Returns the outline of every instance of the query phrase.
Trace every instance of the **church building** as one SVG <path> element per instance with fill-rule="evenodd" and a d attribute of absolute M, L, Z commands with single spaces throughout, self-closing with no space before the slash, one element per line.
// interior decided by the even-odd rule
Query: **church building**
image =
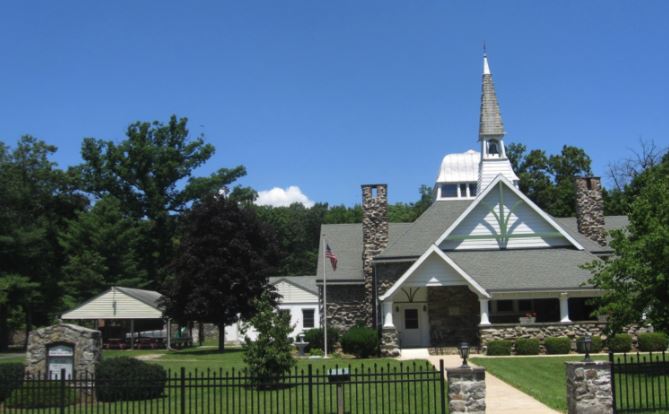
<path fill-rule="evenodd" d="M 587 284 L 591 274 L 581 266 L 613 253 L 607 244 L 607 231 L 627 225 L 627 217 L 618 216 L 604 217 L 600 178 L 594 177 L 575 177 L 577 196 L 577 217 L 559 218 L 550 216 L 518 189 L 518 179 L 506 154 L 504 126 L 487 57 L 484 55 L 478 149 L 445 156 L 438 171 L 432 204 L 414 223 L 388 223 L 388 187 L 384 184 L 362 184 L 363 223 L 322 225 L 321 236 L 338 256 L 338 265 L 335 272 L 326 261 L 323 242 L 318 256 L 317 279 L 322 303 L 324 276 L 327 284 L 327 324 L 344 330 L 359 323 L 378 328 L 381 333 L 383 353 L 396 356 L 402 348 L 455 346 L 463 341 L 482 346 L 491 340 L 527 337 L 595 335 L 601 334 L 604 324 L 592 316 L 588 300 L 602 293 Z"/>

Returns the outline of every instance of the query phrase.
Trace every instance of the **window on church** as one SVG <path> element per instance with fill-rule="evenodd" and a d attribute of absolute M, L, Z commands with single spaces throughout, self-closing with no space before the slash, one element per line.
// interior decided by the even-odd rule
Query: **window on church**
<path fill-rule="evenodd" d="M 444 198 L 457 198 L 458 196 L 458 185 L 456 184 L 443 184 L 441 187 L 441 196 Z"/>
<path fill-rule="evenodd" d="M 477 184 L 475 183 L 470 183 L 469 186 L 469 196 L 471 197 L 475 197 L 477 194 Z"/>
<path fill-rule="evenodd" d="M 513 300 L 499 300 L 497 301 L 496 302 L 497 312 L 513 312 L 514 310 L 514 305 Z"/>
<path fill-rule="evenodd" d="M 303 328 L 313 328 L 315 323 L 314 318 L 315 310 L 313 309 L 302 309 L 303 319 Z"/>
<path fill-rule="evenodd" d="M 463 184 L 465 183 L 459 185 L 460 189 L 460 197 L 462 198 L 467 197 L 467 184 Z"/>

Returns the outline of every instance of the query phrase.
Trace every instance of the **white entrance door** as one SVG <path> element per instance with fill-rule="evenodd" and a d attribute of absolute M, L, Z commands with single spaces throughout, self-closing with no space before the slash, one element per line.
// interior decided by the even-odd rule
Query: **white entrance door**
<path fill-rule="evenodd" d="M 398 306 L 399 312 L 398 319 L 399 323 L 400 343 L 401 347 L 405 348 L 416 347 L 423 347 L 428 346 L 429 339 L 428 332 L 428 328 L 427 313 L 424 309 L 425 304 L 402 304 Z"/>

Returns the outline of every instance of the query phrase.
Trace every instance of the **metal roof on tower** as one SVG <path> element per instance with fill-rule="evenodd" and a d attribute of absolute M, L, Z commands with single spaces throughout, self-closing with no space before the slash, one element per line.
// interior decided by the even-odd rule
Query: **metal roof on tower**
<path fill-rule="evenodd" d="M 488 62 L 487 54 L 484 54 L 483 61 L 483 76 L 482 89 L 480 117 L 479 138 L 494 136 L 500 137 L 505 133 L 494 85 Z"/>

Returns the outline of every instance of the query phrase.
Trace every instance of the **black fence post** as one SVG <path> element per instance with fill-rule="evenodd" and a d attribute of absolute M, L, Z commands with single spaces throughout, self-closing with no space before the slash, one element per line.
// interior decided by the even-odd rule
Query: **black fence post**
<path fill-rule="evenodd" d="M 611 381 L 612 404 L 612 411 L 614 414 L 617 412 L 615 379 L 615 368 L 614 353 L 610 351 L 609 352 L 610 371 Z"/>
<path fill-rule="evenodd" d="M 312 370 L 312 366 L 313 365 L 309 364 L 308 369 L 308 404 L 309 414 L 313 414 L 313 381 Z"/>
<path fill-rule="evenodd" d="M 181 414 L 185 414 L 186 412 L 186 392 L 185 381 L 186 383 L 185 367 L 181 367 L 180 374 L 180 400 Z"/>
<path fill-rule="evenodd" d="M 60 413 L 63 414 L 65 413 L 65 377 L 66 373 L 65 368 L 61 369 L 60 378 Z"/>
<path fill-rule="evenodd" d="M 445 380 L 444 376 L 445 372 L 444 367 L 444 363 L 443 359 L 440 359 L 440 377 L 441 399 L 441 412 L 442 414 L 446 414 L 446 401 L 447 397 L 445 391 Z"/>

